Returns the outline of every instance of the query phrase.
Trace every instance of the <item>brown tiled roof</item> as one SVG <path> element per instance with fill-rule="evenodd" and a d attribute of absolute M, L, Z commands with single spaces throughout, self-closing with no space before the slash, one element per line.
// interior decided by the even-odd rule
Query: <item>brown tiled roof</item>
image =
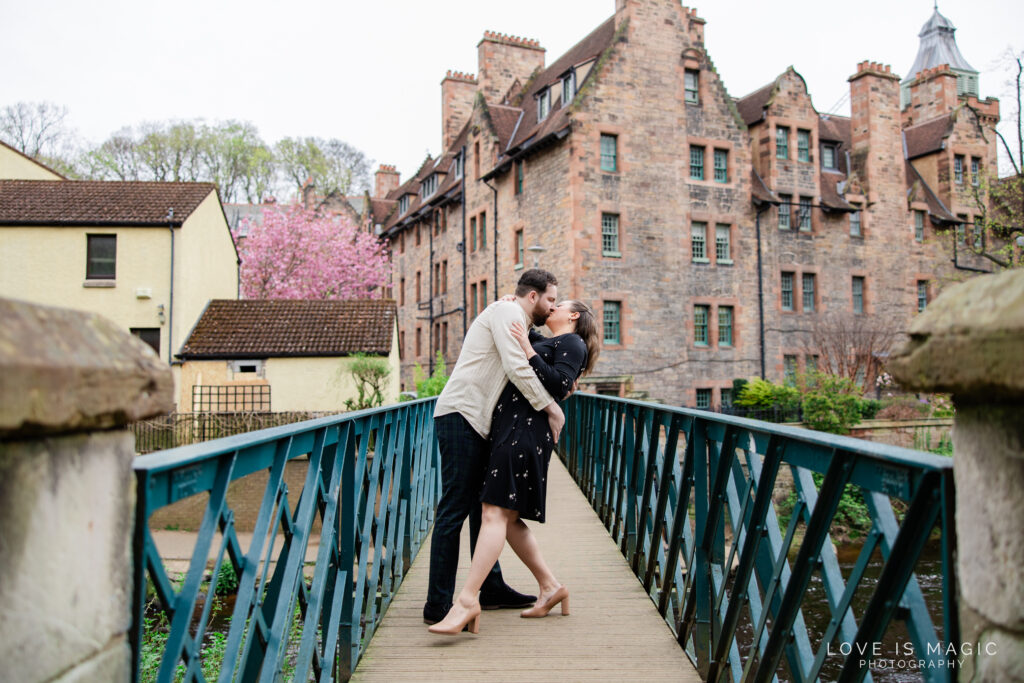
<path fill-rule="evenodd" d="M 378 300 L 211 300 L 177 356 L 188 359 L 342 356 L 361 352 L 379 355 L 390 354 L 396 315 L 396 302 L 390 299 Z"/>
<path fill-rule="evenodd" d="M 952 114 L 945 114 L 937 118 L 914 125 L 904 129 L 907 159 L 913 159 L 943 149 L 945 138 L 949 136 L 952 130 Z"/>
<path fill-rule="evenodd" d="M 959 221 L 945 206 L 923 178 L 914 167 L 909 160 L 905 162 L 906 170 L 906 178 L 908 194 L 912 191 L 915 184 L 919 184 L 924 194 L 925 199 L 928 205 L 929 214 L 934 218 L 947 223 L 955 223 Z"/>
<path fill-rule="evenodd" d="M 736 100 L 736 107 L 745 124 L 749 126 L 763 118 L 763 113 L 765 108 L 769 102 L 778 82 L 777 78 L 770 83 L 747 95 Z"/>
<path fill-rule="evenodd" d="M 839 191 L 838 184 L 847 178 L 843 173 L 822 172 L 820 181 L 821 191 L 821 202 L 825 207 L 835 210 L 852 211 L 856 209 L 848 203 Z"/>
<path fill-rule="evenodd" d="M 752 199 L 759 202 L 766 203 L 774 203 L 776 204 L 780 202 L 779 198 L 771 191 L 757 172 L 751 168 L 751 185 Z"/>
<path fill-rule="evenodd" d="M 13 225 L 66 225 L 179 226 L 217 186 L 211 183 L 114 181 L 0 180 L 0 224 Z M 173 220 L 167 220 L 168 212 L 172 207 L 174 211 Z"/>
<path fill-rule="evenodd" d="M 560 77 L 572 67 L 597 57 L 610 46 L 615 33 L 614 17 L 611 17 L 575 45 L 532 80 L 530 86 L 519 101 L 524 115 L 508 147 L 517 147 L 530 138 L 539 141 L 551 133 L 561 130 L 568 122 L 568 109 L 561 107 L 560 90 L 554 88 L 551 99 L 552 110 L 546 119 L 538 125 L 537 116 L 536 95 L 544 88 L 554 85 Z"/>
<path fill-rule="evenodd" d="M 819 115 L 819 139 L 829 141 L 837 141 L 843 143 L 848 149 L 852 146 L 851 139 L 851 126 L 850 118 L 828 114 Z"/>
<path fill-rule="evenodd" d="M 502 105 L 493 105 L 488 105 L 489 113 L 494 131 L 498 138 L 499 144 L 499 149 L 504 151 L 509 145 L 523 114 L 523 110 L 517 107 L 513 107 Z"/>
<path fill-rule="evenodd" d="M 370 199 L 370 215 L 374 223 L 384 224 L 395 209 L 397 205 L 397 201 L 384 199 Z"/>

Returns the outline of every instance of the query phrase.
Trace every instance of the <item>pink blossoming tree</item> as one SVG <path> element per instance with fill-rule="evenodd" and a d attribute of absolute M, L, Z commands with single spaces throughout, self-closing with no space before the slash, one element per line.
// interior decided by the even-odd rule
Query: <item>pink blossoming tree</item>
<path fill-rule="evenodd" d="M 240 226 L 233 235 L 238 245 L 241 259 L 241 284 L 243 297 L 254 299 L 338 299 L 381 298 L 391 270 L 386 247 L 374 236 L 360 229 L 345 217 L 319 215 L 298 205 L 264 208 L 262 225 Z"/>

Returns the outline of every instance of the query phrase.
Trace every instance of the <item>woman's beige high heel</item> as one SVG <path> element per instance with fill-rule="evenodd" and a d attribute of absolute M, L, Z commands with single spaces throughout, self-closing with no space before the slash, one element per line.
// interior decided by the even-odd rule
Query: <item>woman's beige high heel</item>
<path fill-rule="evenodd" d="M 564 617 L 569 615 L 569 594 L 568 590 L 565 586 L 561 586 L 542 603 L 521 612 L 521 618 L 537 618 L 544 617 L 557 605 L 561 604 L 561 613 Z"/>
<path fill-rule="evenodd" d="M 457 605 L 453 606 L 442 621 L 428 627 L 428 631 L 432 633 L 453 636 L 460 634 L 464 629 L 468 627 L 469 632 L 475 634 L 479 633 L 479 619 L 481 612 L 481 608 L 478 603 L 473 608 L 469 608 L 461 620 L 452 616 L 453 611 Z"/>

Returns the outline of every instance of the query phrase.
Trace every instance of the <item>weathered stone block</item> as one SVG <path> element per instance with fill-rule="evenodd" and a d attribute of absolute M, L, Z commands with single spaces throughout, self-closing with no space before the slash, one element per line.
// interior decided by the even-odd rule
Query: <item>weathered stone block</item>
<path fill-rule="evenodd" d="M 111 640 L 125 634 L 130 624 L 131 540 L 135 495 L 131 464 L 134 455 L 133 438 L 128 432 L 108 432 L 0 443 L 0 659 L 3 663 L 3 679 L 15 681 L 47 681 L 103 651 Z"/>
<path fill-rule="evenodd" d="M 110 428 L 135 420 L 168 412 L 173 408 L 173 380 L 169 366 L 158 358 L 151 348 L 105 318 L 95 314 L 36 305 L 8 299 L 0 300 L 0 440 L 33 434 L 47 434 Z"/>

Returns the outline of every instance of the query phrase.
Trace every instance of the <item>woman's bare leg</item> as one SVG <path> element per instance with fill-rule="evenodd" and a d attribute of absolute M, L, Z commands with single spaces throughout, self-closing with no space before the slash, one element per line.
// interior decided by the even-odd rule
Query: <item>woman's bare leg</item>
<path fill-rule="evenodd" d="M 543 603 L 544 596 L 549 595 L 559 588 L 561 584 L 557 580 L 544 560 L 535 536 L 521 519 L 517 518 L 507 526 L 507 540 L 512 549 L 530 570 L 538 582 L 539 587 L 538 602 Z"/>

